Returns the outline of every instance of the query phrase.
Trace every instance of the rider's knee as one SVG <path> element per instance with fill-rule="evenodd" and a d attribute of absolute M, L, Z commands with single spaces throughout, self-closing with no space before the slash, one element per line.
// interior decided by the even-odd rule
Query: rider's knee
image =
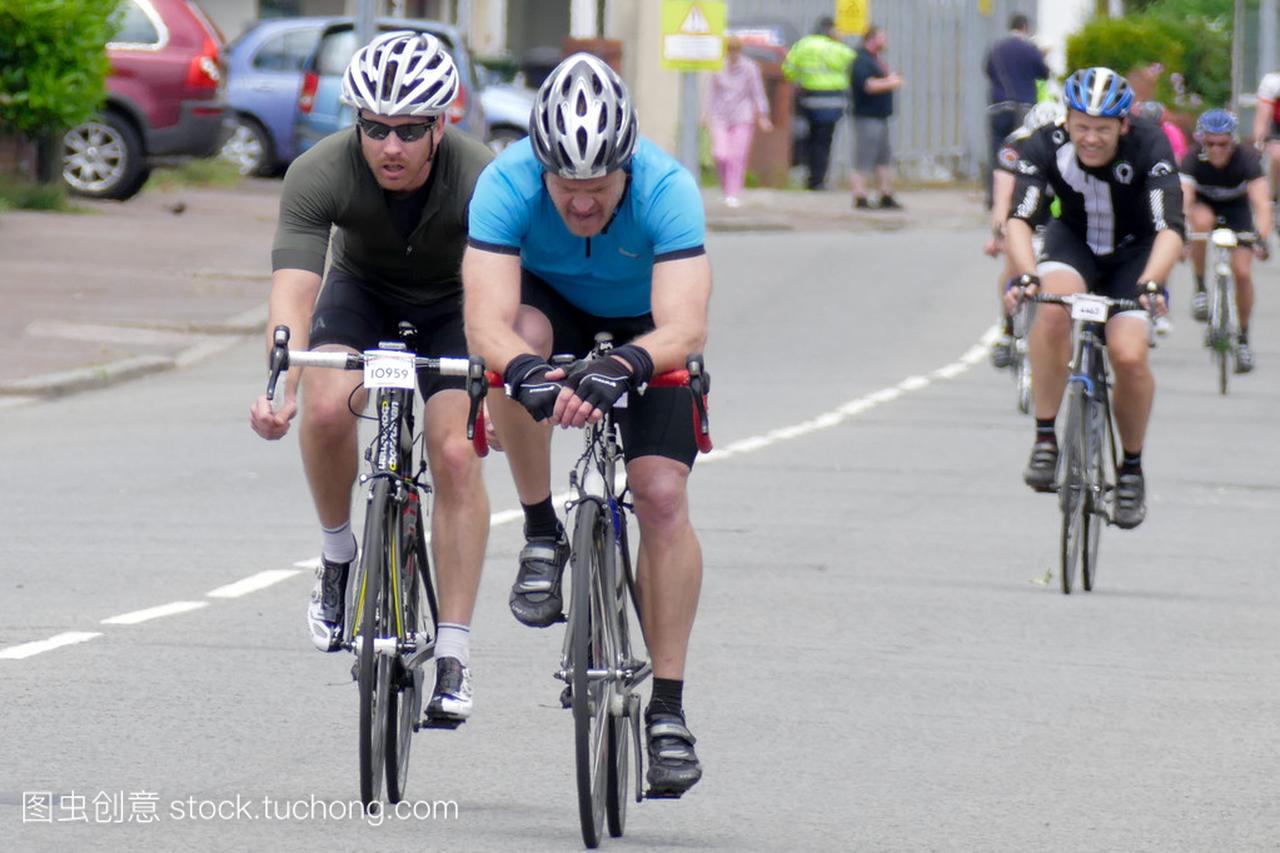
<path fill-rule="evenodd" d="M 1112 367 L 1118 376 L 1131 377 L 1135 378 L 1140 377 L 1148 372 L 1148 353 L 1149 345 L 1143 336 L 1141 340 L 1113 342 L 1109 349 L 1109 356 Z"/>
<path fill-rule="evenodd" d="M 674 464 L 647 466 L 645 470 L 630 469 L 628 479 L 633 495 L 636 514 L 642 524 L 663 527 L 681 524 L 687 517 L 687 471 Z"/>
<path fill-rule="evenodd" d="M 354 429 L 356 416 L 351 412 L 346 394 L 324 393 L 322 389 L 312 387 L 305 390 L 302 396 L 303 423 L 309 432 L 333 436 L 344 436 Z"/>
<path fill-rule="evenodd" d="M 518 311 L 514 326 L 515 332 L 528 344 L 531 351 L 543 357 L 547 357 L 551 354 L 554 336 L 552 327 L 546 315 L 537 309 L 530 306 L 522 306 Z"/>
<path fill-rule="evenodd" d="M 436 446 L 428 449 L 428 459 L 433 479 L 438 489 L 447 489 L 451 486 L 466 484 L 480 474 L 480 461 L 471 443 L 460 430 L 438 441 Z"/>

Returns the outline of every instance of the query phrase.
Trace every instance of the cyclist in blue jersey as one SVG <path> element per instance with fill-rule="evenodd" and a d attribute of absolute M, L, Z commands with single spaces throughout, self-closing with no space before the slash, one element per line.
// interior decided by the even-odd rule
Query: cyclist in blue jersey
<path fill-rule="evenodd" d="M 507 148 L 481 175 L 471 202 L 468 248 L 463 259 L 464 317 L 469 349 L 503 374 L 509 399 L 493 399 L 489 406 L 496 435 L 506 452 L 525 515 L 526 540 L 509 600 L 514 616 L 527 626 L 546 627 L 562 616 L 561 578 L 570 547 L 550 498 L 550 440 L 552 425 L 580 427 L 595 421 L 628 390 L 628 407 L 619 410 L 628 477 L 639 527 L 638 595 L 655 678 L 646 716 L 652 792 L 680 794 L 698 781 L 701 771 L 681 702 L 687 648 L 700 590 L 702 567 L 700 547 L 688 515 L 687 480 L 697 451 L 687 390 L 642 388 L 653 374 L 683 367 L 687 354 L 703 349 L 712 276 L 704 248 L 704 213 L 694 177 L 651 142 L 638 136 L 632 100 L 623 82 L 601 59 L 578 53 L 561 62 L 538 92 L 528 138 Z M 585 354 L 599 331 L 611 332 L 618 347 L 571 378 L 547 362 L 551 353 Z"/>

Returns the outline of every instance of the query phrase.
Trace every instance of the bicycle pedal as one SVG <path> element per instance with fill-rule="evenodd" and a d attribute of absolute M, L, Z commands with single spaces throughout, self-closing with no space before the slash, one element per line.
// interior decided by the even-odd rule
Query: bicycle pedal
<path fill-rule="evenodd" d="M 685 792 L 675 792 L 675 790 L 655 790 L 651 788 L 644 793 L 644 799 L 679 799 L 684 796 Z"/>

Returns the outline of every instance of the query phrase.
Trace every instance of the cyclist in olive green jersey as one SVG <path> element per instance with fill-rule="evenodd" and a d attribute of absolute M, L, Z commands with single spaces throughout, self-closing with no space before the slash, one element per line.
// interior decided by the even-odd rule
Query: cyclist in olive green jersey
<path fill-rule="evenodd" d="M 461 313 L 461 259 L 466 242 L 469 201 L 477 178 L 492 157 L 483 144 L 445 126 L 444 112 L 458 92 L 458 74 L 452 59 L 433 35 L 394 31 L 380 36 L 353 56 L 342 83 L 342 99 L 357 109 L 356 127 L 332 134 L 294 162 L 285 178 L 274 248 L 268 332 L 280 323 L 291 327 L 295 347 L 334 351 L 361 351 L 397 337 L 398 323 L 406 320 L 417 328 L 416 350 L 431 356 L 466 356 Z M 431 542 L 437 568 L 440 597 L 436 684 L 427 712 L 430 717 L 465 720 L 471 712 L 468 636 L 488 531 L 488 502 L 478 460 L 464 434 L 469 402 L 461 379 L 419 376 L 425 412 L 425 445 L 435 494 Z M 357 419 L 348 401 L 361 410 L 367 398 L 355 372 L 290 370 L 282 407 L 275 413 L 265 396 L 254 401 L 250 425 L 265 439 L 281 439 L 296 413 L 298 384 L 302 387 L 301 449 L 306 473 L 323 531 L 322 560 L 307 616 L 313 644 L 324 652 L 340 648 L 346 578 L 357 551 L 350 523 L 351 492 L 357 469 Z M 326 251 L 332 248 L 332 260 L 322 288 Z"/>

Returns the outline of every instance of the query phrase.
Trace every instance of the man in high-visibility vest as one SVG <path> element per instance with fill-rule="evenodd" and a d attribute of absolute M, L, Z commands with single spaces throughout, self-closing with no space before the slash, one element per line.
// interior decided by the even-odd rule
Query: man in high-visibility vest
<path fill-rule="evenodd" d="M 829 162 L 831 144 L 835 126 L 845 109 L 847 101 L 848 71 L 857 53 L 839 40 L 832 17 L 825 16 L 818 19 L 813 34 L 804 37 L 793 45 L 784 60 L 782 70 L 785 77 L 800 87 L 799 108 L 807 120 L 809 128 L 807 144 L 808 189 L 820 189 L 824 183 Z"/>

